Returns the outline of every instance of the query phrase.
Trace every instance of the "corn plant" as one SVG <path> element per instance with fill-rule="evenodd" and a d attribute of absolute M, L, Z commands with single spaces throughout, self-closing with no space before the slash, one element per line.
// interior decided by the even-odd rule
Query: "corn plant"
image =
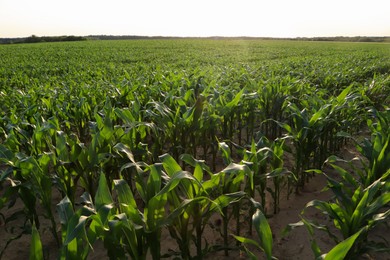
<path fill-rule="evenodd" d="M 254 93 L 250 93 L 244 94 L 243 98 L 246 99 L 242 103 L 242 108 L 237 111 L 237 115 L 239 126 L 238 143 L 241 147 L 243 144 L 243 142 L 248 143 L 255 134 L 258 118 L 261 111 L 259 108 L 258 100 L 259 96 L 255 91 Z"/>
<path fill-rule="evenodd" d="M 271 150 L 267 145 L 267 141 L 265 137 L 261 137 L 257 143 L 252 139 L 251 147 L 250 150 L 246 150 L 242 159 L 246 162 L 250 162 L 250 167 L 253 172 L 253 176 L 254 188 L 250 190 L 250 195 L 253 199 L 255 196 L 256 188 L 261 198 L 261 205 L 264 209 L 266 201 L 265 195 L 267 187 L 267 178 L 266 176 L 268 164 L 268 160 L 270 156 Z"/>
<path fill-rule="evenodd" d="M 249 194 L 248 194 L 250 198 L 254 197 L 255 184 L 254 179 L 254 173 L 247 164 L 247 163 L 237 164 L 233 162 L 230 149 L 228 145 L 224 142 L 219 142 L 220 151 L 221 151 L 224 161 L 228 166 L 219 173 L 218 174 L 222 176 L 222 193 L 228 193 L 237 192 L 243 189 L 241 186 L 245 184 Z M 233 213 L 230 217 L 228 214 L 227 207 L 222 210 L 223 214 L 222 219 L 222 226 L 225 250 L 225 254 L 227 257 L 228 253 L 227 247 L 228 241 L 228 225 L 231 217 L 234 216 L 236 220 L 236 234 L 239 235 L 240 233 L 240 209 L 242 203 L 238 202 L 233 205 Z"/>
<path fill-rule="evenodd" d="M 273 140 L 281 136 L 281 129 L 276 122 L 283 122 L 284 110 L 286 107 L 286 102 L 289 98 L 288 91 L 289 93 L 289 88 L 283 84 L 288 85 L 291 80 L 289 77 L 282 79 L 276 77 L 272 77 L 266 84 L 268 85 L 262 87 L 259 96 L 259 103 L 262 113 L 262 117 L 261 130 L 264 135 Z M 278 79 L 282 82 L 277 82 Z"/>
<path fill-rule="evenodd" d="M 308 168 L 308 164 L 310 161 L 310 157 L 312 153 L 315 146 L 315 141 L 311 138 L 314 133 L 313 126 L 319 117 L 318 114 L 311 116 L 310 115 L 306 108 L 301 111 L 295 104 L 291 103 L 286 107 L 291 111 L 292 122 L 292 126 L 286 123 L 281 124 L 291 138 L 293 142 L 294 147 L 295 167 L 294 165 L 293 173 L 297 182 L 296 185 L 296 192 L 299 192 L 299 187 L 303 187 L 307 179 L 306 174 L 304 170 Z"/>
<path fill-rule="evenodd" d="M 8 200 L 9 202 L 11 194 L 16 194 L 23 202 L 23 204 L 27 213 L 26 218 L 38 228 L 40 225 L 39 214 L 37 210 L 37 204 L 40 203 L 43 207 L 45 213 L 45 217 L 49 219 L 51 223 L 50 229 L 56 242 L 59 243 L 56 231 L 56 223 L 51 204 L 52 200 L 52 181 L 49 174 L 49 169 L 54 157 L 50 154 L 42 154 L 39 158 L 35 159 L 36 158 L 20 153 L 15 155 L 4 146 L 0 146 L 1 155 L 0 159 L 8 165 L 7 169 L 2 175 L 0 179 L 2 181 L 6 178 L 11 181 L 12 186 L 2 201 L 2 207 Z"/>
<path fill-rule="evenodd" d="M 297 193 L 300 187 L 302 188 L 308 180 L 309 175 L 306 170 L 314 166 L 314 160 L 317 160 L 317 166 L 322 163 L 328 151 L 337 151 L 341 144 L 339 138 L 336 133 L 343 130 L 339 121 L 340 121 L 351 103 L 354 103 L 354 95 L 351 85 L 343 90 L 335 99 L 334 104 L 323 104 L 323 101 L 315 101 L 319 98 L 313 100 L 311 105 L 306 101 L 302 102 L 308 104 L 301 110 L 297 104 L 290 102 L 287 107 L 287 110 L 290 114 L 290 123 L 279 122 L 279 124 L 287 133 L 287 137 L 291 139 L 294 147 L 295 165 L 292 171 L 297 181 L 296 188 Z M 344 126 L 347 132 L 348 121 L 344 120 Z M 312 112 L 308 107 L 314 107 Z"/>
<path fill-rule="evenodd" d="M 72 204 L 69 198 L 65 196 L 65 198 L 61 200 L 57 207 L 60 219 L 61 227 L 61 234 L 62 242 L 59 259 L 86 259 L 91 248 L 91 244 L 88 239 L 85 229 L 87 221 L 92 214 L 95 214 L 95 210 L 87 204 L 80 209 L 75 212 Z M 89 196 L 89 200 L 85 203 L 92 202 Z M 88 198 L 87 193 L 83 196 Z"/>
<path fill-rule="evenodd" d="M 271 144 L 270 148 L 272 152 L 269 165 L 269 172 L 266 174 L 267 178 L 271 178 L 273 183 L 273 188 L 267 186 L 266 190 L 270 193 L 274 203 L 273 208 L 273 213 L 276 214 L 279 212 L 280 198 L 281 189 L 282 189 L 285 183 L 286 179 L 291 178 L 291 171 L 287 170 L 283 165 L 284 143 L 285 141 L 282 139 L 277 139 Z M 290 191 L 288 186 L 287 195 L 288 199 Z"/>
<path fill-rule="evenodd" d="M 317 224 L 303 218 L 299 225 L 305 225 L 313 237 L 314 232 L 314 228 L 326 231 L 329 235 L 338 245 L 330 252 L 326 259 L 334 256 L 341 257 L 353 257 L 360 254 L 366 250 L 372 249 L 381 251 L 384 247 L 373 244 L 367 240 L 370 230 L 380 223 L 386 221 L 390 214 L 390 210 L 385 210 L 390 200 L 390 191 L 387 183 L 390 173 L 389 169 L 373 182 L 369 183 L 368 180 L 371 180 L 370 176 L 378 176 L 372 173 L 372 168 L 365 171 L 360 169 L 350 162 L 345 161 L 332 156 L 327 161 L 340 175 L 342 182 L 331 177 L 325 174 L 328 181 L 328 186 L 332 191 L 335 197 L 335 202 L 328 202 L 315 200 L 308 203 L 305 208 L 314 207 L 320 210 L 325 214 L 333 221 L 334 225 L 341 233 L 342 240 L 330 231 L 327 226 Z M 312 247 L 314 252 L 317 257 L 321 255 L 321 251 L 315 241 L 316 240 L 312 240 Z M 355 176 L 335 162 L 346 162 L 349 168 L 355 170 Z M 349 245 L 343 250 L 339 250 L 345 244 Z M 376 155 L 380 156 L 380 153 Z"/>
<path fill-rule="evenodd" d="M 236 116 L 235 110 L 239 104 L 240 100 L 243 95 L 245 91 L 245 88 L 243 88 L 233 97 L 229 92 L 229 95 L 223 96 L 219 96 L 219 101 L 217 109 L 218 113 L 223 117 L 223 123 L 221 131 L 222 133 L 223 138 L 229 140 L 233 140 L 233 137 L 235 133 L 234 131 L 235 121 L 235 114 Z"/>
<path fill-rule="evenodd" d="M 261 250 L 265 253 L 267 259 L 274 259 L 272 255 L 273 240 L 272 233 L 271 229 L 265 216 L 263 212 L 258 208 L 252 217 L 252 222 L 254 226 L 257 233 L 258 239 L 259 237 L 259 242 L 249 238 L 238 236 L 233 236 L 236 240 L 243 244 L 245 250 L 250 259 L 254 260 L 259 258 L 245 245 L 252 245 Z M 260 207 L 260 205 L 257 206 Z"/>
<path fill-rule="evenodd" d="M 192 259 L 190 248 L 192 240 L 195 245 L 196 249 L 196 259 L 202 258 L 207 252 L 209 248 L 203 248 L 202 244 L 202 236 L 210 217 L 214 214 L 222 214 L 223 209 L 245 197 L 245 193 L 240 191 L 229 193 L 221 193 L 219 186 L 223 180 L 222 174 L 212 174 L 204 163 L 187 154 L 180 157 L 194 168 L 193 176 L 196 178 L 196 182 L 190 180 L 182 181 L 180 185 L 168 195 L 169 204 L 172 211 L 179 207 L 184 201 L 194 201 L 184 211 L 172 225 L 168 227 L 171 235 L 177 242 L 179 246 L 181 256 L 185 259 Z M 182 170 L 178 163 L 171 156 L 166 154 L 160 157 L 163 163 L 164 168 L 170 176 Z M 210 179 L 206 180 L 203 177 L 205 171 L 210 174 Z"/>
<path fill-rule="evenodd" d="M 345 185 L 327 176 L 329 188 L 332 190 L 336 198 L 336 202 L 329 202 L 314 200 L 308 203 L 305 208 L 314 207 L 318 209 L 328 216 L 333 221 L 334 225 L 341 233 L 341 239 L 329 230 L 329 228 L 325 225 L 315 223 L 302 217 L 302 221 L 294 226 L 305 225 L 313 237 L 314 234 L 313 228 L 325 231 L 334 240 L 337 245 L 329 253 L 328 259 L 335 259 L 329 257 L 331 256 L 339 259 L 355 257 L 368 250 L 376 250 L 381 251 L 386 249 L 381 246 L 374 244 L 368 240 L 369 231 L 379 224 L 386 221 L 390 214 L 390 210 L 383 211 L 390 200 L 390 195 L 389 188 L 384 180 L 390 175 L 390 170 L 384 176 L 365 188 L 358 187 L 353 191 Z M 321 256 L 321 251 L 314 238 L 312 241 L 312 248 L 316 257 Z M 346 177 L 342 180 L 351 179 L 350 177 Z M 348 247 L 343 248 L 347 243 Z"/>
<path fill-rule="evenodd" d="M 366 186 L 370 184 L 375 180 L 382 176 L 390 167 L 390 133 L 389 129 L 390 125 L 390 109 L 382 112 L 378 112 L 374 110 L 372 115 L 376 116 L 376 122 L 369 120 L 367 122 L 370 129 L 372 133 L 371 140 L 365 139 L 362 143 L 358 143 L 357 149 L 367 158 L 368 164 L 363 163 L 365 174 L 360 176 L 365 178 L 364 183 Z"/>

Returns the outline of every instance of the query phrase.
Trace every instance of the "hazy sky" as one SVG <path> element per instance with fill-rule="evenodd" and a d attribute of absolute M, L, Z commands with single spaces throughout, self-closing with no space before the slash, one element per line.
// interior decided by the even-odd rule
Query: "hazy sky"
<path fill-rule="evenodd" d="M 97 34 L 118 35 L 181 36 L 256 36 L 279 37 L 346 36 L 390 36 L 390 0 L 267 0 L 239 0 L 235 1 L 225 0 L 126 0 L 0 0 L 0 37 L 22 37 L 34 34 L 38 36 L 65 35 L 93 35 Z"/>

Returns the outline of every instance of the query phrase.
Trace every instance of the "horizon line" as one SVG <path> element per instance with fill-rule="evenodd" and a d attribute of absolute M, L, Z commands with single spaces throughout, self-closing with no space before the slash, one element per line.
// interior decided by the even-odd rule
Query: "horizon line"
<path fill-rule="evenodd" d="M 45 37 L 126 37 L 149 38 L 246 38 L 279 39 L 302 39 L 308 38 L 306 39 L 325 38 L 359 38 L 357 37 L 364 38 L 390 38 L 390 35 L 375 36 L 371 35 L 364 35 L 346 36 L 342 35 L 326 36 L 290 36 L 292 37 L 284 36 L 286 37 L 280 36 L 249 36 L 245 35 L 239 36 L 225 36 L 221 35 L 199 36 L 183 36 L 161 35 L 152 35 L 154 36 L 146 35 L 120 34 L 100 34 L 78 35 L 73 34 L 53 35 L 40 35 L 32 34 L 28 36 L 3 37 L 0 36 L 0 39 L 20 39 L 32 37 L 36 37 L 40 38 Z"/>

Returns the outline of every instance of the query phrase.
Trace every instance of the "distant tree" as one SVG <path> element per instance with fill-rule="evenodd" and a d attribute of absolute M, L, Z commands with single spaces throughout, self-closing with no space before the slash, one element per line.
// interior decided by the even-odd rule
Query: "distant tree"
<path fill-rule="evenodd" d="M 30 35 L 32 36 L 26 38 L 25 41 L 27 43 L 35 43 L 43 41 L 41 39 L 41 38 L 33 34 L 34 35 Z"/>

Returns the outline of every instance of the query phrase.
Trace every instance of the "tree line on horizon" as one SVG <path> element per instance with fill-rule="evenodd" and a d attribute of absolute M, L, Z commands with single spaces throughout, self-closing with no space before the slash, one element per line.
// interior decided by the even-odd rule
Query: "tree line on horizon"
<path fill-rule="evenodd" d="M 28 37 L 10 38 L 0 38 L 0 44 L 7 44 L 30 43 L 55 42 L 77 41 L 96 40 L 123 40 L 146 39 L 181 39 L 185 38 L 196 39 L 247 39 L 272 40 L 284 40 L 307 41 L 328 41 L 351 42 L 390 42 L 390 36 L 377 37 L 363 36 L 348 37 L 344 36 L 328 37 L 304 37 L 288 38 L 266 37 L 249 37 L 245 36 L 241 37 L 227 37 L 221 36 L 199 37 L 183 37 L 161 36 L 148 36 L 126 35 L 117 36 L 115 35 L 100 35 L 78 36 L 44 36 L 40 37 L 35 35 L 32 35 Z"/>

